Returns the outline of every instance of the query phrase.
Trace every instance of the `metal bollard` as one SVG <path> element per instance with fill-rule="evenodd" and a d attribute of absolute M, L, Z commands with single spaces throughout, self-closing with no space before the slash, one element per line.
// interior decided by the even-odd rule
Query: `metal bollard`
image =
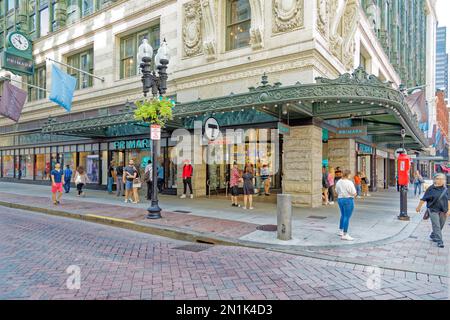
<path fill-rule="evenodd" d="M 292 204 L 291 195 L 287 194 L 278 194 L 277 197 L 277 239 L 287 241 L 292 239 Z"/>

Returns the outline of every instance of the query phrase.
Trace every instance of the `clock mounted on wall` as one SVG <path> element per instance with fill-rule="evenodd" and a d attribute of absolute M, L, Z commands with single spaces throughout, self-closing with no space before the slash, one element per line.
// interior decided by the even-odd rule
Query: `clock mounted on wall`
<path fill-rule="evenodd" d="M 14 31 L 9 33 L 7 37 L 7 41 L 6 50 L 2 54 L 2 64 L 3 68 L 8 70 L 16 74 L 25 75 L 32 75 L 34 72 L 34 68 L 32 52 L 32 44 L 31 40 L 28 35 L 20 31 Z"/>

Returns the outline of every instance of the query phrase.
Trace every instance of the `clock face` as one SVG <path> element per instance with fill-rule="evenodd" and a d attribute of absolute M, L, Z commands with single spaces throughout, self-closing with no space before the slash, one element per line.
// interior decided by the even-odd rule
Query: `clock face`
<path fill-rule="evenodd" d="M 10 39 L 11 40 L 11 44 L 17 49 L 23 51 L 27 50 L 29 47 L 29 42 L 23 35 L 16 33 L 12 35 Z"/>

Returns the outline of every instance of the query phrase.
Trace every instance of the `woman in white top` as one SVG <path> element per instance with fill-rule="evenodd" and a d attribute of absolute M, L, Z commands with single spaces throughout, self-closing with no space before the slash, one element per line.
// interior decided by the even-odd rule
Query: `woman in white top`
<path fill-rule="evenodd" d="M 340 225 L 339 230 L 340 228 L 339 234 L 342 240 L 352 241 L 354 240 L 348 233 L 349 224 L 354 208 L 354 198 L 357 194 L 357 192 L 354 183 L 349 179 L 351 173 L 348 169 L 343 172 L 342 178 L 337 182 L 336 187 L 336 192 L 338 195 L 338 202 L 341 214 Z"/>

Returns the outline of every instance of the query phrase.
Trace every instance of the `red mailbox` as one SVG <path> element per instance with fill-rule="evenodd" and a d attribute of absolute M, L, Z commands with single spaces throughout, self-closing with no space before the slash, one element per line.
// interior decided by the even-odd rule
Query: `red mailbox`
<path fill-rule="evenodd" d="M 398 184 L 401 186 L 408 186 L 409 182 L 409 181 L 410 159 L 408 155 L 407 155 L 403 153 L 399 154 L 398 161 Z"/>

